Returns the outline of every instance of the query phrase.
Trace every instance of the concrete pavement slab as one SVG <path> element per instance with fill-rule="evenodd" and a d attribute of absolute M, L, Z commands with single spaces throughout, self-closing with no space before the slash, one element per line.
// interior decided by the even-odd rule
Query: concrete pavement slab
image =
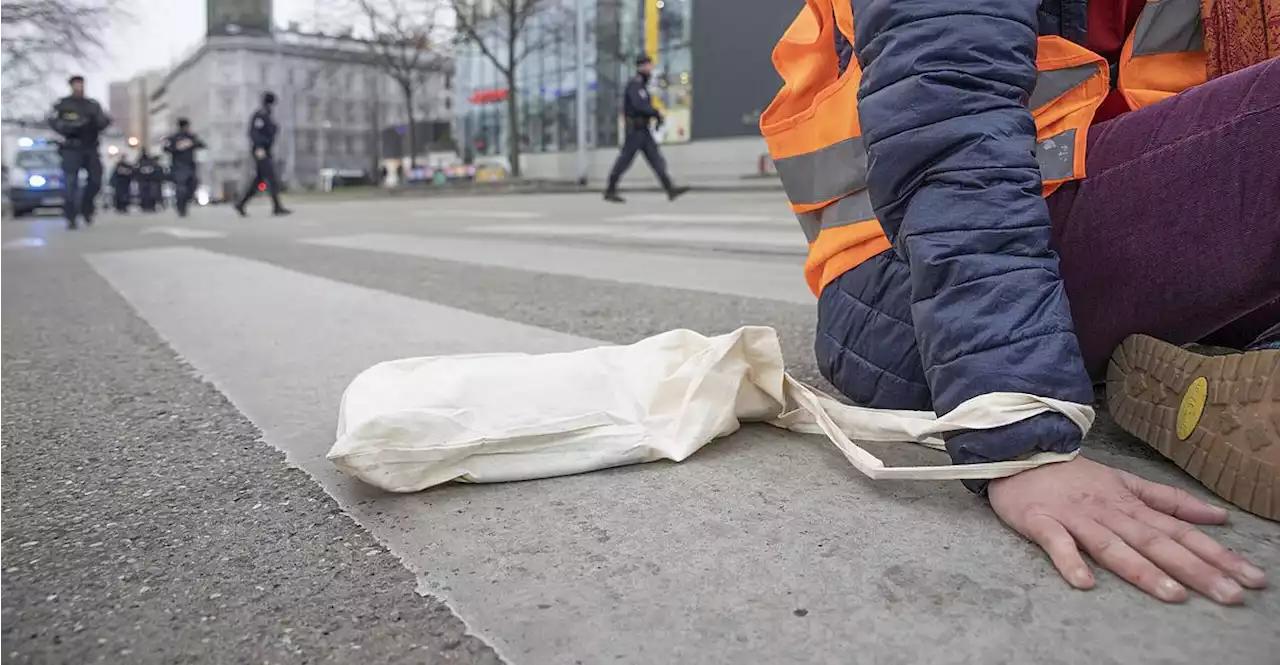
<path fill-rule="evenodd" d="M 515 662 L 729 662 L 1025 663 L 1265 662 L 1280 637 L 1277 593 L 1252 594 L 1248 607 L 1224 609 L 1197 598 L 1182 607 L 1161 606 L 1106 574 L 1092 594 L 1069 591 L 1037 550 L 1000 526 L 981 501 L 953 483 L 875 483 L 859 477 L 828 444 L 762 427 L 747 428 L 680 465 L 650 465 L 569 478 L 495 486 L 450 486 L 414 495 L 385 496 L 336 474 L 312 454 L 332 441 L 337 396 L 354 371 L 379 360 L 419 354 L 573 348 L 591 341 L 567 336 L 200 250 L 168 249 L 97 255 L 92 263 L 161 335 L 261 427 L 268 441 L 290 452 L 357 518 L 419 574 L 425 588 L 449 600 L 466 620 Z M 1272 571 L 1280 565 L 1276 526 L 1239 514 L 1234 529 L 1212 532 Z M 1110 460 L 1157 479 L 1189 484 L 1163 464 L 1126 457 Z M 916 462 L 929 453 L 912 447 L 876 451 L 892 463 Z"/>

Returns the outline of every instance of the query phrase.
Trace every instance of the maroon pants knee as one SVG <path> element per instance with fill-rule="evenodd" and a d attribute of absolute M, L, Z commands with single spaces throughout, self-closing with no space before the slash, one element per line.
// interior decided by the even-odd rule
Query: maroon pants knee
<path fill-rule="evenodd" d="M 1065 185 L 1048 199 L 1061 268 L 1085 362 L 1092 376 L 1102 376 L 1111 352 L 1128 334 L 1145 333 L 1179 344 L 1214 338 L 1246 339 L 1276 324 L 1280 314 L 1280 174 L 1275 161 L 1280 152 L 1280 62 L 1279 58 L 1224 76 L 1153 106 L 1096 125 L 1090 130 L 1085 179 Z"/>

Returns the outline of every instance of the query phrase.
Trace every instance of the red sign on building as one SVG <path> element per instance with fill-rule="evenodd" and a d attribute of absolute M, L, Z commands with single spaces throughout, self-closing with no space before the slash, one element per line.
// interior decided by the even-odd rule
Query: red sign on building
<path fill-rule="evenodd" d="M 473 104 L 487 104 L 500 102 L 507 100 L 509 89 L 489 89 L 487 90 L 478 90 L 473 92 L 468 100 Z"/>

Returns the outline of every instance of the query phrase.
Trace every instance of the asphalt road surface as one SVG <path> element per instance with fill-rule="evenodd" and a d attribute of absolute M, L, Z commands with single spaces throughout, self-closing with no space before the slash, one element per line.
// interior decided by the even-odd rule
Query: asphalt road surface
<path fill-rule="evenodd" d="M 1181 606 L 1162 606 L 1105 573 L 1092 593 L 1070 591 L 1040 552 L 1000 525 L 981 500 L 955 483 L 869 482 L 821 439 L 751 425 L 679 464 L 660 463 L 572 477 L 502 485 L 451 485 L 416 494 L 388 496 L 341 475 L 327 462 L 342 389 L 363 368 L 398 357 L 472 352 L 549 351 L 636 340 L 678 327 L 720 334 L 749 323 L 777 328 L 793 375 L 820 385 L 810 348 L 815 306 L 802 281 L 803 238 L 777 193 L 707 193 L 669 203 L 655 195 L 637 195 L 624 207 L 583 195 L 302 204 L 290 219 L 272 219 L 261 205 L 244 221 L 227 208 L 204 208 L 182 222 L 171 214 L 104 216 L 95 228 L 68 234 L 54 218 L 3 223 L 3 661 L 13 663 L 665 663 L 1268 663 L 1280 644 L 1280 591 L 1253 593 L 1242 608 L 1220 608 L 1198 597 Z M 1102 417 L 1087 443 L 1087 455 L 1204 496 L 1201 488 Z M 1233 526 L 1209 531 L 1280 578 L 1280 526 L 1236 511 Z M 898 447 L 877 451 L 891 464 L 942 462 L 930 450 Z"/>

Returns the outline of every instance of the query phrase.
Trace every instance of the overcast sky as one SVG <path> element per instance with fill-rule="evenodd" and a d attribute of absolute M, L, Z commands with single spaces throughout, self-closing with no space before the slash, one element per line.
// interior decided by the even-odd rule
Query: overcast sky
<path fill-rule="evenodd" d="M 88 94 L 106 103 L 108 82 L 125 80 L 142 71 L 158 67 L 168 67 L 200 41 L 206 28 L 206 0 L 124 0 L 116 4 L 129 14 L 115 21 L 105 33 L 106 52 L 97 64 L 79 67 L 87 79 Z M 318 0 L 274 0 L 274 19 L 276 25 L 284 25 L 292 21 L 311 24 Z"/>

